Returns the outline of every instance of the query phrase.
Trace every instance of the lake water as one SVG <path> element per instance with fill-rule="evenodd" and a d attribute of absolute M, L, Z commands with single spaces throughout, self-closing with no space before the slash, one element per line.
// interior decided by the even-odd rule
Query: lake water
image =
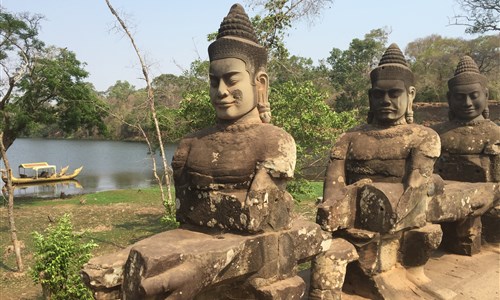
<path fill-rule="evenodd" d="M 64 183 L 16 188 L 15 195 L 20 196 L 57 197 L 63 192 L 67 194 L 89 193 L 98 191 L 148 187 L 155 184 L 152 172 L 152 164 L 147 145 L 138 142 L 104 141 L 78 140 L 32 139 L 18 138 L 8 150 L 7 155 L 14 175 L 18 176 L 17 166 L 22 163 L 35 162 L 46 162 L 57 166 L 57 170 L 69 164 L 68 174 L 78 167 L 83 166 L 83 170 L 76 178 L 78 182 Z M 170 164 L 176 145 L 167 145 L 165 150 L 168 162 Z M 160 156 L 156 155 L 159 172 L 162 170 Z M 3 161 L 0 167 L 4 168 Z"/>

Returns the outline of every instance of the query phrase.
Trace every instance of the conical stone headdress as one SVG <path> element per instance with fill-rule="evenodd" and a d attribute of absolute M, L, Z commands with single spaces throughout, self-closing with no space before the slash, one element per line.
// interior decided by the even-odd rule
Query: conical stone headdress
<path fill-rule="evenodd" d="M 383 79 L 388 79 L 392 80 L 396 79 L 405 81 L 405 87 L 414 86 L 414 77 L 413 73 L 408 66 L 404 56 L 397 44 L 393 43 L 387 49 L 383 55 L 377 67 L 371 71 L 370 78 L 372 82 Z"/>
<path fill-rule="evenodd" d="M 460 60 L 455 71 L 454 76 L 448 82 L 448 87 L 450 90 L 453 86 L 458 85 L 477 83 L 481 83 L 481 86 L 486 87 L 487 83 L 487 79 L 485 75 L 480 74 L 479 68 L 473 59 L 469 56 L 463 56 Z"/>
<path fill-rule="evenodd" d="M 226 58 L 238 58 L 242 60 L 247 64 L 247 68 L 251 65 L 257 70 L 266 66 L 267 62 L 267 50 L 259 44 L 254 30 L 248 16 L 240 4 L 234 4 L 231 8 L 228 14 L 223 20 L 220 26 L 216 40 L 209 45 L 208 49 L 210 61 Z"/>

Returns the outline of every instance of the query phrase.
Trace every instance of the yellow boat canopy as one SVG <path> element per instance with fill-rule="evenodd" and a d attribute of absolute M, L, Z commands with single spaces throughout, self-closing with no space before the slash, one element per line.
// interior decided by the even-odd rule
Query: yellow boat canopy
<path fill-rule="evenodd" d="M 21 164 L 20 163 L 19 168 L 30 169 L 37 171 L 41 169 L 52 169 L 55 174 L 56 170 L 56 166 L 54 165 L 50 165 L 46 162 L 35 162 L 33 163 L 27 163 Z"/>

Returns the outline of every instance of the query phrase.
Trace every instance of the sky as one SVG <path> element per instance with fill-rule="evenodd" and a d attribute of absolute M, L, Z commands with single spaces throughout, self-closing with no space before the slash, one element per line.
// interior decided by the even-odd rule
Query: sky
<path fill-rule="evenodd" d="M 454 15 L 461 13 L 461 9 L 455 0 L 334 0 L 329 8 L 325 8 L 312 24 L 305 21 L 294 23 L 293 28 L 289 30 L 285 42 L 291 54 L 312 59 L 317 64 L 319 60 L 326 59 L 333 48 L 348 49 L 350 42 L 356 38 L 362 39 L 371 29 L 386 28 L 390 32 L 388 44 L 395 42 L 403 50 L 409 42 L 435 34 L 445 37 L 471 39 L 478 37 L 465 33 L 465 26 L 449 26 Z M 77 59 L 86 64 L 85 68 L 90 74 L 87 80 L 92 83 L 98 91 L 105 91 L 118 80 L 126 80 L 137 88 L 145 87 L 139 61 L 129 41 L 124 34 L 113 29 L 116 23 L 104 0 L 0 0 L 0 6 L 10 13 L 27 12 L 40 14 L 46 17 L 41 24 L 39 38 L 49 45 L 64 47 L 76 53 Z M 124 15 L 140 50 L 150 68 L 151 78 L 167 73 L 179 75 L 197 58 L 207 59 L 207 34 L 217 31 L 220 23 L 236 0 L 109 0 L 115 9 Z M 239 0 L 250 17 L 260 12 L 250 9 L 247 0 Z"/>

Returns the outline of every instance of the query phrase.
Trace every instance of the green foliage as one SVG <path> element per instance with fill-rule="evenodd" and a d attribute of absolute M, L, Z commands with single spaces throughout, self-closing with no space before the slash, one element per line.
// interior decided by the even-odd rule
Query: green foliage
<path fill-rule="evenodd" d="M 348 49 L 343 51 L 334 47 L 326 61 L 330 66 L 330 77 L 331 83 L 337 92 L 335 103 L 336 110 L 342 111 L 346 111 L 354 109 L 362 109 L 368 106 L 368 97 L 367 92 L 370 86 L 369 75 L 370 71 L 376 66 L 385 49 L 385 45 L 387 41 L 388 33 L 383 29 L 375 29 L 366 34 L 363 40 L 357 39 L 352 40 Z"/>
<path fill-rule="evenodd" d="M 272 122 L 277 126 L 282 128 L 293 136 L 297 145 L 297 166 L 295 171 L 296 177 L 300 178 L 304 176 L 307 170 L 322 164 L 322 161 L 328 157 L 328 151 L 338 135 L 358 123 L 356 111 L 343 112 L 339 113 L 332 111 L 325 101 L 328 97 L 328 95 L 318 90 L 311 81 L 306 81 L 298 83 L 293 81 L 289 81 L 281 84 L 275 84 L 271 85 L 270 100 L 272 111 Z M 296 187 L 305 188 L 303 184 L 300 184 Z"/>
<path fill-rule="evenodd" d="M 97 133 L 106 134 L 106 126 L 102 120 L 105 114 L 102 108 L 106 106 L 99 98 L 91 85 L 82 81 L 89 75 L 84 69 L 84 64 L 78 61 L 74 53 L 64 48 L 47 47 L 37 38 L 40 16 L 24 14 L 15 15 L 3 11 L 0 15 L 0 64 L 4 75 L 1 79 L 6 91 L 0 100 L 0 106 L 1 128 L 4 132 L 4 143 L 7 149 L 19 135 L 28 135 L 42 126 L 52 126 L 56 123 L 59 129 L 68 134 L 81 129 L 85 130 L 86 135 L 92 135 Z"/>
<path fill-rule="evenodd" d="M 447 81 L 453 76 L 456 66 L 463 55 L 469 55 L 476 61 L 482 74 L 488 77 L 489 83 L 490 97 L 494 99 L 499 96 L 500 78 L 498 71 L 500 67 L 500 53 L 497 48 L 500 43 L 500 36 L 496 35 L 488 36 L 483 36 L 470 40 L 451 38 L 444 38 L 438 35 L 432 35 L 427 37 L 415 40 L 406 47 L 405 52 L 416 78 L 416 87 L 417 93 L 415 102 L 433 102 L 446 101 L 447 85 Z"/>
<path fill-rule="evenodd" d="M 254 8 L 261 7 L 262 15 L 257 15 L 251 19 L 260 43 L 268 49 L 271 60 L 275 59 L 279 60 L 289 57 L 288 49 L 285 46 L 284 39 L 289 29 L 292 28 L 293 24 L 304 19 L 311 21 L 323 11 L 323 9 L 334 1 L 328 0 L 307 0 L 301 1 L 279 0 L 266 0 L 262 1 L 251 1 L 250 6 Z"/>
<path fill-rule="evenodd" d="M 216 114 L 210 100 L 208 82 L 205 88 L 201 89 L 187 91 L 184 97 L 185 98 L 181 101 L 178 115 L 183 119 L 183 126 L 182 130 L 185 134 L 193 132 L 206 127 L 213 126 L 216 122 Z"/>
<path fill-rule="evenodd" d="M 65 214 L 54 227 L 50 226 L 45 230 L 45 235 L 41 234 L 37 232 L 33 232 L 35 251 L 34 253 L 35 263 L 31 271 L 31 275 L 35 283 L 41 283 L 50 298 L 55 300 L 60 299 L 93 299 L 91 291 L 85 287 L 80 277 L 80 271 L 83 266 L 91 257 L 91 250 L 98 245 L 92 242 L 81 243 L 81 236 L 73 232 L 73 227 L 70 219 L 70 215 Z"/>

